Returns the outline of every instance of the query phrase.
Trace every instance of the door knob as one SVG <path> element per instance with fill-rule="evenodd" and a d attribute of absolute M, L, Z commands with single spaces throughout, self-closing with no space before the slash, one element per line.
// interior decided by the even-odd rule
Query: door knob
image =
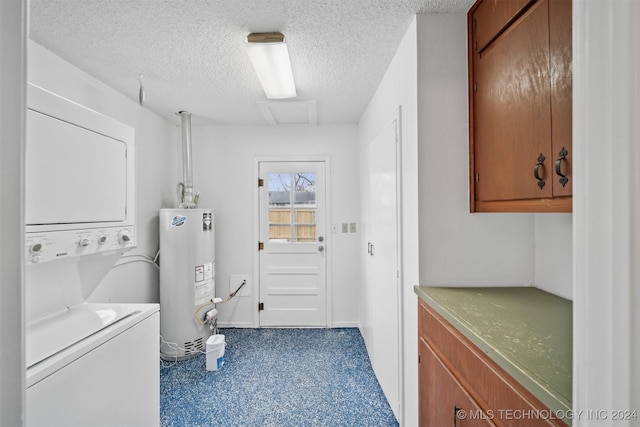
<path fill-rule="evenodd" d="M 319 245 L 321 246 L 318 246 L 318 251 L 322 252 L 325 249 L 323 245 Z"/>
<path fill-rule="evenodd" d="M 324 237 L 323 236 L 319 236 L 318 239 L 319 242 L 323 242 L 324 241 Z"/>

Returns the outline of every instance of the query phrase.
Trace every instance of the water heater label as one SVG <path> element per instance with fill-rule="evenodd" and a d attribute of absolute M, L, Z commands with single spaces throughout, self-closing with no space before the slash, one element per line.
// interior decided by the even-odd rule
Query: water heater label
<path fill-rule="evenodd" d="M 173 217 L 171 221 L 171 226 L 173 227 L 177 227 L 181 226 L 186 222 L 188 218 L 185 216 L 177 215 Z"/>
<path fill-rule="evenodd" d="M 202 265 L 198 265 L 200 266 L 195 266 L 195 283 L 200 282 L 204 280 L 204 266 Z"/>
<path fill-rule="evenodd" d="M 214 267 L 213 262 L 208 263 L 204 264 L 203 269 L 203 275 L 205 280 L 214 278 Z"/>
<path fill-rule="evenodd" d="M 214 298 L 214 262 L 210 262 L 203 265 L 195 265 L 195 305 L 199 305 L 204 304 Z"/>
<path fill-rule="evenodd" d="M 195 282 L 195 305 L 198 306 L 206 303 L 213 299 L 214 295 L 214 280 L 209 280 L 201 282 Z"/>
<path fill-rule="evenodd" d="M 203 227 L 203 231 L 211 231 L 212 229 L 212 215 L 209 211 L 208 213 L 203 213 L 202 215 Z"/>

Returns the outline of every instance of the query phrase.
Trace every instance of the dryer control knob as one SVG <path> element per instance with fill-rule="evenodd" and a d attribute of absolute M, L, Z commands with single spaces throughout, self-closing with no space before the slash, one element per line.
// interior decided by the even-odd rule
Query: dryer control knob
<path fill-rule="evenodd" d="M 108 239 L 108 236 L 105 234 L 103 234 L 99 236 L 98 240 L 98 244 L 100 244 L 101 245 L 106 243 Z"/>
<path fill-rule="evenodd" d="M 91 244 L 91 240 L 87 238 L 81 238 L 79 242 L 79 246 L 84 247 L 86 247 L 90 245 Z"/>
<path fill-rule="evenodd" d="M 132 242 L 132 238 L 131 233 L 127 230 L 121 230 L 118 234 L 118 240 L 119 244 L 124 246 L 128 245 Z"/>

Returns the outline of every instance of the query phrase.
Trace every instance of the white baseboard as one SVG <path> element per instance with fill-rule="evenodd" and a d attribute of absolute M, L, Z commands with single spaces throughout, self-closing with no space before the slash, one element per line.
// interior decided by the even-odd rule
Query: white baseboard
<path fill-rule="evenodd" d="M 360 328 L 360 326 L 358 322 L 334 322 L 329 326 L 332 328 Z"/>
<path fill-rule="evenodd" d="M 249 322 L 218 322 L 218 327 L 221 328 L 254 328 L 253 323 Z"/>
<path fill-rule="evenodd" d="M 254 328 L 253 323 L 249 322 L 220 322 L 219 320 L 218 325 L 219 328 Z M 328 327 L 333 328 L 357 328 L 361 330 L 361 328 L 358 322 L 334 322 Z"/>

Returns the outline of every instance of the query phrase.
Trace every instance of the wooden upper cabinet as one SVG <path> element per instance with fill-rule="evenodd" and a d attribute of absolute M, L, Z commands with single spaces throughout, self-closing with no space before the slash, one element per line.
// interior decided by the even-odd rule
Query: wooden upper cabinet
<path fill-rule="evenodd" d="M 552 184 L 547 183 L 551 158 L 551 115 L 549 61 L 549 38 L 547 0 L 543 0 L 532 7 L 488 48 L 478 55 L 474 65 L 476 87 L 475 91 L 476 171 L 479 176 L 477 191 L 477 200 L 484 201 L 527 199 L 552 196 Z M 546 158 L 538 171 L 541 178 L 545 178 L 545 184 L 541 189 L 534 175 L 534 166 L 541 154 Z"/>
<path fill-rule="evenodd" d="M 571 75 L 571 0 L 479 0 L 469 13 L 470 127 L 470 163 L 471 211 L 530 212 L 571 212 Z"/>

